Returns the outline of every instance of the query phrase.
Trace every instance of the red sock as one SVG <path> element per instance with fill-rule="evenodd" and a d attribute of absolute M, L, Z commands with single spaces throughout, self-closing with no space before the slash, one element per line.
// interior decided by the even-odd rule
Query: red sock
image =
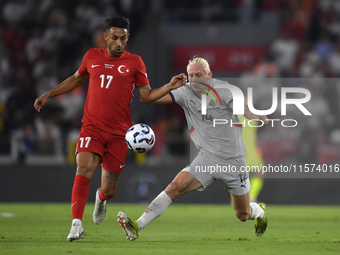
<path fill-rule="evenodd" d="M 107 200 L 115 196 L 117 192 L 117 188 L 116 191 L 113 196 L 109 197 L 108 197 L 102 192 L 102 188 L 100 188 L 99 199 L 102 201 Z"/>
<path fill-rule="evenodd" d="M 83 215 L 85 207 L 89 192 L 89 187 L 90 179 L 84 176 L 80 175 L 76 175 L 74 182 L 72 193 L 72 198 L 71 202 L 72 206 L 72 215 L 73 219 L 78 219 L 82 220 Z"/>

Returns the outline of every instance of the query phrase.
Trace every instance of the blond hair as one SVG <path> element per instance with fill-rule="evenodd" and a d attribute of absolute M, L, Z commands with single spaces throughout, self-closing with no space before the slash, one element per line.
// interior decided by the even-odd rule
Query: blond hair
<path fill-rule="evenodd" d="M 202 65 L 204 69 L 207 74 L 210 72 L 210 67 L 208 61 L 206 59 L 194 56 L 192 60 L 189 60 L 189 62 L 187 66 L 187 71 L 188 69 L 188 67 L 192 64 L 200 64 Z"/>

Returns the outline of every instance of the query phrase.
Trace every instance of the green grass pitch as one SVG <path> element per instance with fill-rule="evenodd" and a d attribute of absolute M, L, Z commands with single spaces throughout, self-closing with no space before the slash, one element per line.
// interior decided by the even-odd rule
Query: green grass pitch
<path fill-rule="evenodd" d="M 266 233 L 261 237 L 255 237 L 253 229 L 254 221 L 241 222 L 236 218 L 231 205 L 190 205 L 172 204 L 164 214 L 149 225 L 141 234 L 137 241 L 126 241 L 123 232 L 116 220 L 117 211 L 123 210 L 133 219 L 138 218 L 145 209 L 147 205 L 135 204 L 120 204 L 108 203 L 107 216 L 101 225 L 95 225 L 92 221 L 93 204 L 87 204 L 84 215 L 83 224 L 85 231 L 85 239 L 68 243 L 66 239 L 71 225 L 71 209 L 69 204 L 0 204 L 0 254 L 32 254 L 36 255 L 45 254 L 149 254 L 210 254 L 238 254 L 340 254 L 340 207 L 320 206 L 278 206 L 268 205 L 268 219 L 269 223 Z"/>

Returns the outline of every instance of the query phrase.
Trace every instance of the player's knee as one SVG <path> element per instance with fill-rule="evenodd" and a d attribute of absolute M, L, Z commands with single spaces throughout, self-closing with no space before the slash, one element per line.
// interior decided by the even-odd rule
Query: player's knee
<path fill-rule="evenodd" d="M 173 182 L 169 184 L 165 191 L 166 191 L 166 192 L 169 196 L 169 197 L 173 199 L 179 197 L 182 191 L 181 185 L 180 184 L 176 182 Z"/>
<path fill-rule="evenodd" d="M 240 221 L 244 222 L 248 220 L 249 218 L 249 213 L 247 211 L 237 210 L 235 212 L 236 216 Z"/>
<path fill-rule="evenodd" d="M 79 165 L 77 168 L 77 173 L 78 175 L 82 175 L 87 177 L 90 173 L 90 169 L 87 167 L 85 166 L 87 165 Z"/>
<path fill-rule="evenodd" d="M 93 167 L 89 166 L 89 164 L 83 163 L 79 164 L 78 163 L 77 170 L 77 174 L 80 175 L 87 176 L 85 177 L 91 178 L 93 174 L 94 170 L 93 171 Z"/>

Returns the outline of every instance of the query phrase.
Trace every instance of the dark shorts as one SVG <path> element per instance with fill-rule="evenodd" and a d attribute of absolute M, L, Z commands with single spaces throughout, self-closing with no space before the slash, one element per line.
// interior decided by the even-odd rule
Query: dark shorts
<path fill-rule="evenodd" d="M 93 126 L 86 126 L 81 128 L 77 144 L 76 153 L 83 152 L 90 152 L 98 154 L 101 156 L 101 166 L 106 170 L 111 172 L 120 174 L 122 171 L 125 164 L 125 160 L 127 155 L 128 148 L 125 141 L 125 137 L 112 134 L 106 132 Z"/>

